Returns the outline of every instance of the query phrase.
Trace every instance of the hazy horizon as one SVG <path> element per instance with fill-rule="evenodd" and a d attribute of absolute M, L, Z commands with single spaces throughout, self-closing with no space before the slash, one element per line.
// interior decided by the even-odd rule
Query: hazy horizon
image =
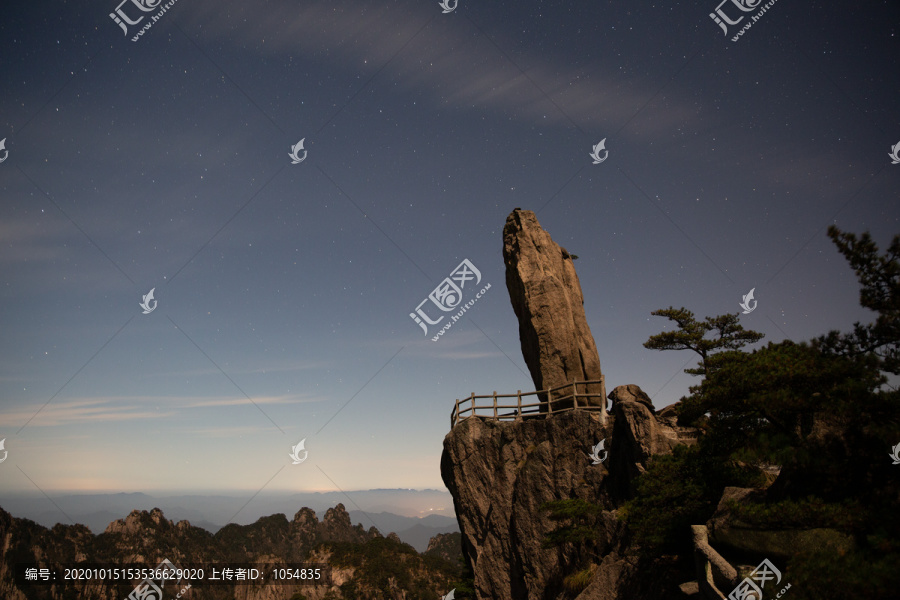
<path fill-rule="evenodd" d="M 150 491 L 144 490 L 123 491 L 119 490 L 44 490 L 44 492 L 62 495 L 137 495 L 142 494 L 155 497 L 186 496 L 225 495 L 233 494 L 240 495 L 250 492 L 257 492 L 257 490 L 246 489 L 220 489 L 179 491 L 161 490 Z M 338 492 L 334 490 L 267 490 L 264 494 L 274 496 L 286 496 L 300 494 L 352 493 L 380 491 L 402 491 L 425 492 L 431 491 L 449 493 L 448 489 L 430 488 L 369 488 L 371 489 L 345 490 Z M 3 491 L 3 495 L 14 496 L 43 497 L 43 493 L 39 491 L 17 490 Z"/>

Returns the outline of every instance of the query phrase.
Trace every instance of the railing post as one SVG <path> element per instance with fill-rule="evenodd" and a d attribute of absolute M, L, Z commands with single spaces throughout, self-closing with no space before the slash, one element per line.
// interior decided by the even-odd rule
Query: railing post
<path fill-rule="evenodd" d="M 548 412 L 548 418 L 552 413 L 552 388 L 548 388 L 547 392 Z"/>
<path fill-rule="evenodd" d="M 522 405 L 521 390 L 517 390 L 517 413 L 516 420 L 517 420 L 521 419 L 522 415 Z"/>
<path fill-rule="evenodd" d="M 578 397 L 577 390 L 577 383 L 578 383 L 577 379 L 575 380 L 574 380 L 572 385 L 573 389 L 573 409 L 577 411 L 578 407 L 578 403 L 577 398 Z"/>
<path fill-rule="evenodd" d="M 497 394 L 496 390 L 494 391 L 493 392 L 493 412 L 494 420 L 497 420 L 498 416 L 497 409 Z"/>

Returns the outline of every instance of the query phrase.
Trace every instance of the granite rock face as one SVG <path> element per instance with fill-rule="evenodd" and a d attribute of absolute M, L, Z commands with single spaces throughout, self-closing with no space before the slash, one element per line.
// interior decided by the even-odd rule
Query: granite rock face
<path fill-rule="evenodd" d="M 675 446 L 681 443 L 690 444 L 695 443 L 695 430 L 688 428 L 674 427 L 656 417 L 649 398 L 638 385 L 630 384 L 616 387 L 610 394 L 609 398 L 613 401 L 612 408 L 613 423 L 612 442 L 610 446 L 610 469 L 615 475 L 611 491 L 617 500 L 623 500 L 633 496 L 637 477 L 644 472 L 647 461 L 654 455 L 670 454 Z"/>
<path fill-rule="evenodd" d="M 512 600 L 523 598 L 554 599 L 564 597 L 563 580 L 586 554 L 597 558 L 591 584 L 577 597 L 582 600 L 625 598 L 656 600 L 665 596 L 660 590 L 669 583 L 651 567 L 640 565 L 630 553 L 622 522 L 617 519 L 617 508 L 631 495 L 634 480 L 653 455 L 670 453 L 675 444 L 692 441 L 681 437 L 680 432 L 660 422 L 643 403 L 628 399 L 619 401 L 605 424 L 598 412 L 576 411 L 512 422 L 478 418 L 464 419 L 445 438 L 441 466 L 442 478 L 453 497 L 462 536 L 463 553 L 474 574 L 476 597 L 480 599 Z M 591 526 L 596 535 L 590 542 L 547 549 L 542 543 L 559 524 L 550 520 L 544 502 L 577 498 L 602 508 Z M 593 446 L 605 438 L 609 455 L 604 462 L 596 465 L 589 455 Z"/>
<path fill-rule="evenodd" d="M 524 598 L 552 598 L 562 590 L 561 579 L 585 548 L 546 548 L 542 546 L 545 536 L 556 527 L 541 507 L 547 501 L 578 498 L 604 507 L 596 525 L 599 534 L 591 550 L 603 555 L 617 548 L 622 538 L 622 525 L 611 511 L 615 509 L 602 492 L 609 474 L 604 465 L 593 465 L 588 453 L 593 445 L 612 434 L 612 428 L 603 423 L 596 412 L 572 411 L 544 418 L 507 422 L 470 418 L 459 423 L 445 438 L 441 466 L 442 477 L 453 497 L 462 536 L 463 551 L 474 572 L 476 596 L 483 599 L 510 600 Z"/>
<path fill-rule="evenodd" d="M 540 225 L 532 211 L 516 209 L 508 216 L 503 232 L 503 255 L 506 268 L 506 282 L 512 305 L 519 322 L 519 334 L 523 356 L 533 379 L 536 390 L 543 390 L 568 384 L 574 381 L 603 380 L 597 349 L 585 316 L 583 295 L 572 258 L 566 250 L 554 242 L 549 235 Z M 591 405 L 606 407 L 605 384 L 598 384 L 585 391 L 598 396 L 587 400 Z M 558 408 L 567 407 L 561 403 Z"/>

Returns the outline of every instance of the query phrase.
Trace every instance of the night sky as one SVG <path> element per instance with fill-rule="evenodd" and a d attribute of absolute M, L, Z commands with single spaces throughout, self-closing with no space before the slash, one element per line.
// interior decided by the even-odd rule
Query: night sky
<path fill-rule="evenodd" d="M 104 2 L 6 2 L 0 13 L 0 208 L 0 433 L 9 456 L 0 466 L 0 493 L 242 491 L 443 488 L 438 463 L 456 397 L 534 389 L 519 348 L 518 327 L 505 286 L 501 228 L 513 207 L 533 210 L 553 239 L 580 258 L 575 262 L 608 387 L 638 383 L 660 408 L 677 401 L 696 380 L 681 371 L 697 362 L 690 353 L 648 351 L 641 344 L 668 324 L 650 311 L 681 305 L 701 316 L 740 312 L 741 298 L 753 288 L 758 307 L 740 321 L 772 341 L 803 340 L 874 317 L 859 306 L 857 278 L 824 233 L 830 223 L 857 233 L 868 230 L 883 249 L 900 228 L 900 168 L 888 155 L 900 138 L 900 9 L 894 1 L 852 5 L 777 1 L 735 42 L 730 40 L 761 8 L 744 13 L 731 1 L 720 8 L 731 20 L 746 16 L 725 35 L 711 17 L 719 2 L 475 2 L 463 0 L 446 15 L 437 1 L 178 1 L 133 43 L 132 38 L 163 8 L 144 13 L 130 0 L 120 10 L 132 21 L 127 36 L 111 17 L 120 0 Z M 436 342 L 409 315 L 466 258 L 491 288 Z M 308 459 L 295 466 L 288 454 L 304 438 Z M 591 148 L 604 138 L 607 159 L 593 165 Z M 294 165 L 289 153 L 302 138 L 306 159 Z M 152 288 L 157 308 L 145 315 L 139 305 Z"/>

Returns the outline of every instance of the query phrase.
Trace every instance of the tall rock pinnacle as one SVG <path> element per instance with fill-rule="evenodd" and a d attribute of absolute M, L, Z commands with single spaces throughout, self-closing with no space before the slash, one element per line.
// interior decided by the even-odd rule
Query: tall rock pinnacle
<path fill-rule="evenodd" d="M 542 229 L 533 212 L 516 208 L 508 217 L 503 230 L 504 242 L 503 255 L 506 268 L 506 282 L 511 302 L 519 322 L 519 333 L 523 355 L 537 390 L 553 388 L 576 381 L 599 380 L 604 383 L 591 386 L 586 390 L 579 386 L 579 393 L 586 392 L 600 395 L 590 399 L 590 404 L 606 407 L 606 392 L 597 349 L 585 316 L 582 291 L 572 258 L 566 250 L 554 242 L 546 231 Z M 554 409 L 563 407 L 554 403 Z"/>

